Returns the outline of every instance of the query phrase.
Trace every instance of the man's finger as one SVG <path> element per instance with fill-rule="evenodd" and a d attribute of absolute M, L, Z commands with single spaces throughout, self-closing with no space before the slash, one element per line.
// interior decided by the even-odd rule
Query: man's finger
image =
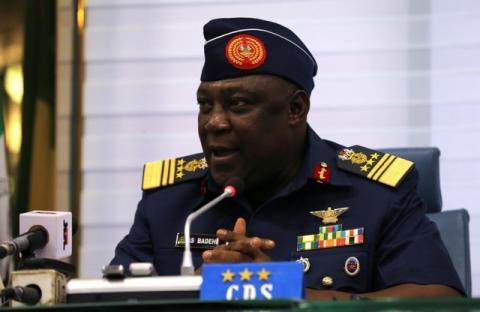
<path fill-rule="evenodd" d="M 249 240 L 251 246 L 256 249 L 272 249 L 275 247 L 275 243 L 273 240 L 267 239 L 263 239 L 258 237 L 254 237 Z"/>
<path fill-rule="evenodd" d="M 220 239 L 228 242 L 241 239 L 246 236 L 246 223 L 245 219 L 241 218 L 237 218 L 236 222 L 232 231 L 225 229 L 221 229 L 217 230 L 217 235 Z"/>
<path fill-rule="evenodd" d="M 234 226 L 233 232 L 234 232 L 241 235 L 246 235 L 246 223 L 245 219 L 241 218 L 237 218 L 236 222 Z"/>
<path fill-rule="evenodd" d="M 245 244 L 252 248 L 259 249 L 267 250 L 275 248 L 275 243 L 273 240 L 260 238 L 258 237 L 249 238 L 235 232 L 224 229 L 219 229 L 216 234 L 219 239 L 228 242 L 228 249 L 232 249 L 232 250 L 236 249 L 240 251 L 240 249 L 244 249 Z M 231 246 L 235 243 L 236 248 Z M 236 243 L 241 242 L 241 245 Z"/>
<path fill-rule="evenodd" d="M 253 239 L 247 238 L 240 240 L 230 242 L 228 245 L 223 245 L 219 248 L 228 251 L 233 251 L 238 252 L 247 256 L 255 262 L 264 261 L 270 261 L 270 258 L 262 250 L 268 249 L 272 249 L 274 246 L 274 242 L 270 240 L 266 240 L 256 237 L 253 240 L 253 241 L 257 243 L 252 245 L 252 241 Z"/>

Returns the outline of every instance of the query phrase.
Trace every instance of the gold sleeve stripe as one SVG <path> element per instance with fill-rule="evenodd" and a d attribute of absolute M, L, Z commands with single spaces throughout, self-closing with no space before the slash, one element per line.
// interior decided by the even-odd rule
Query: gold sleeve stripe
<path fill-rule="evenodd" d="M 159 177 L 162 169 L 162 161 L 157 161 L 153 162 L 150 162 L 145 164 L 144 172 L 143 185 L 143 190 L 152 188 L 157 187 L 160 185 L 160 181 Z"/>
<path fill-rule="evenodd" d="M 382 165 L 388 157 L 391 154 L 385 153 L 382 157 L 373 168 L 372 168 L 367 176 L 367 178 L 371 179 L 372 177 Z"/>
<path fill-rule="evenodd" d="M 373 180 L 378 180 L 378 179 L 384 172 L 386 170 L 396 157 L 397 156 L 391 155 L 389 155 L 388 160 L 387 159 L 384 163 L 374 176 L 373 175 Z"/>
<path fill-rule="evenodd" d="M 175 173 L 176 167 L 176 158 L 172 158 L 174 159 L 171 159 L 170 164 L 169 181 L 169 185 L 172 185 L 174 182 L 176 171 Z"/>
<path fill-rule="evenodd" d="M 393 187 L 396 187 L 405 174 L 414 164 L 413 162 L 402 158 L 397 158 L 392 164 L 385 172 L 380 178 L 379 181 Z"/>

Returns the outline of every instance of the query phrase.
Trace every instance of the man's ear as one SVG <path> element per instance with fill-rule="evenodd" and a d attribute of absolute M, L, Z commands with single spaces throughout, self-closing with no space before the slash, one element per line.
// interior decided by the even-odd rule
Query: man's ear
<path fill-rule="evenodd" d="M 308 96 L 304 90 L 296 90 L 292 97 L 292 98 L 289 104 L 289 117 L 288 117 L 290 125 L 298 125 L 299 123 L 306 122 L 310 106 L 310 102 Z"/>

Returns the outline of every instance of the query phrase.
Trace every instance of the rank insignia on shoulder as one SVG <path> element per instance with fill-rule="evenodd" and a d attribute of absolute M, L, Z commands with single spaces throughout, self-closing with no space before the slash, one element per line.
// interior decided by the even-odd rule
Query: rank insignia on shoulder
<path fill-rule="evenodd" d="M 177 183 L 191 180 L 202 177 L 206 174 L 208 167 L 204 154 L 200 153 L 179 158 L 172 158 L 164 160 L 149 162 L 144 165 L 142 184 L 142 190 L 147 190 L 172 185 Z"/>
<path fill-rule="evenodd" d="M 337 155 L 337 166 L 344 170 L 393 187 L 397 187 L 403 179 L 414 166 L 413 162 L 388 153 L 373 150 L 360 146 L 356 145 L 351 147 L 341 149 Z"/>

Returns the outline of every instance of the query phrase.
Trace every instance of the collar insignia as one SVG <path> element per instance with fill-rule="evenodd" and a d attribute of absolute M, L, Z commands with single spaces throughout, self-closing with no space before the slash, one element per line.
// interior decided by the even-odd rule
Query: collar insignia
<path fill-rule="evenodd" d="M 329 168 L 327 163 L 325 162 L 321 162 L 314 167 L 313 175 L 313 179 L 314 179 L 319 183 L 327 183 L 330 179 L 330 168 Z"/>
<path fill-rule="evenodd" d="M 350 208 L 348 207 L 336 208 L 332 210 L 333 209 L 329 206 L 326 210 L 312 211 L 310 213 L 315 216 L 322 219 L 323 224 L 334 224 L 338 221 L 338 217 L 344 213 Z"/>

